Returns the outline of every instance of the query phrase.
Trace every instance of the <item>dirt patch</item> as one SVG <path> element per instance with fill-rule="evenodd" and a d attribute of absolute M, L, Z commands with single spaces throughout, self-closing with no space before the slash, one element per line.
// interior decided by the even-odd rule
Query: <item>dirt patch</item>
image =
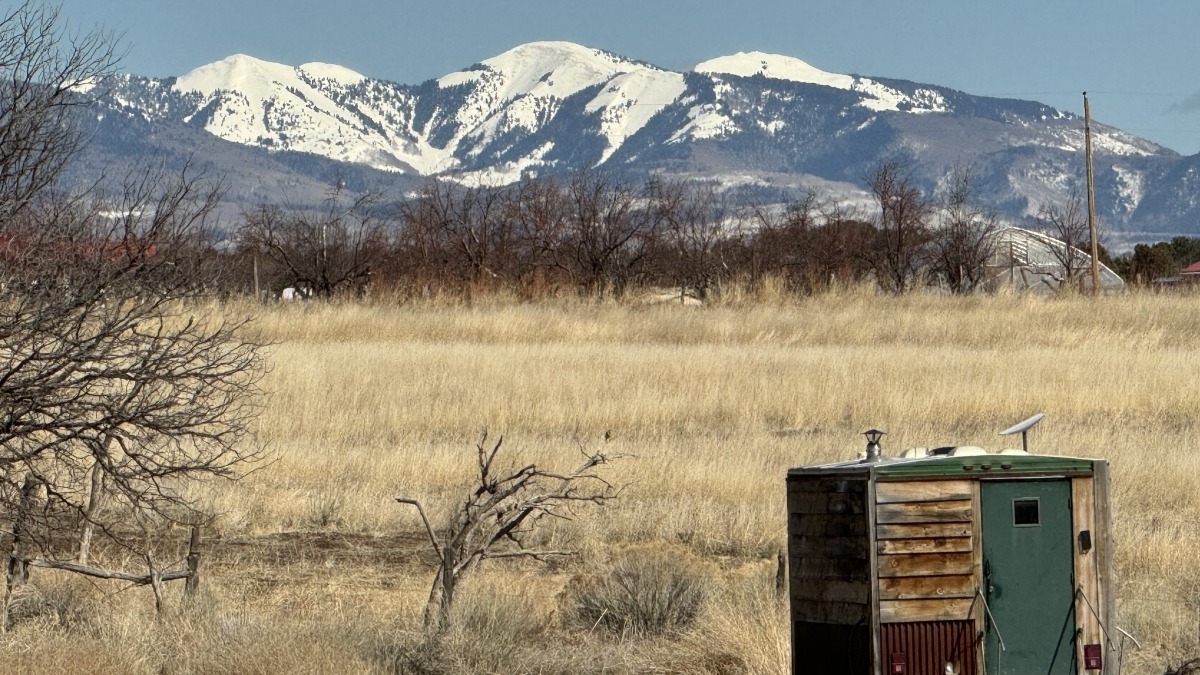
<path fill-rule="evenodd" d="M 206 538 L 203 543 L 203 553 L 211 563 L 221 565 L 248 565 L 292 566 L 308 564 L 341 567 L 405 567 L 412 566 L 431 567 L 437 565 L 427 537 L 419 531 L 382 535 L 329 531 L 294 531 L 266 534 L 249 537 L 222 537 Z"/>

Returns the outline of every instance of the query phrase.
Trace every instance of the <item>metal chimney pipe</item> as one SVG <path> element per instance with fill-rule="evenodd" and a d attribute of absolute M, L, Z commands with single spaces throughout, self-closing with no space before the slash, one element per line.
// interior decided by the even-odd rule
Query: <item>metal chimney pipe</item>
<path fill-rule="evenodd" d="M 861 433 L 867 438 L 866 455 L 863 463 L 873 463 L 878 462 L 881 458 L 881 447 L 879 442 L 881 438 L 886 432 L 873 428 Z"/>

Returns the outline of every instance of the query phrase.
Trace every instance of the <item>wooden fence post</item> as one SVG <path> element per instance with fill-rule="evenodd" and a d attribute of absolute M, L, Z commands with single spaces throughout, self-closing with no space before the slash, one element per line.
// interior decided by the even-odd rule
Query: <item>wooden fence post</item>
<path fill-rule="evenodd" d="M 200 543 L 200 526 L 194 524 L 191 528 L 188 551 L 186 561 L 188 573 L 184 589 L 186 595 L 194 595 L 198 589 L 200 581 L 199 567 L 201 558 Z"/>

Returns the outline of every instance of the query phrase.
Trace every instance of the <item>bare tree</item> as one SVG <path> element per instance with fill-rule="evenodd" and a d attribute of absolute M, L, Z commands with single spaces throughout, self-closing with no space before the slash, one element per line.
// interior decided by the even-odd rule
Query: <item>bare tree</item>
<path fill-rule="evenodd" d="M 113 578 L 164 579 L 146 535 L 168 521 L 194 523 L 205 516 L 187 494 L 187 482 L 204 477 L 237 475 L 260 454 L 249 440 L 249 424 L 258 412 L 257 386 L 264 369 L 257 340 L 244 334 L 245 320 L 216 313 L 197 302 L 208 284 L 192 255 L 207 245 L 209 220 L 221 194 L 220 186 L 184 171 L 171 175 L 157 168 L 131 174 L 107 194 L 94 189 L 75 195 L 55 189 L 55 181 L 81 148 L 82 139 L 71 125 L 76 92 L 108 74 L 113 62 L 105 35 L 69 33 L 54 11 L 29 2 L 0 19 L 0 72 L 7 99 L 0 108 L 0 373 L 0 541 L 7 558 L 0 630 L 6 629 L 13 589 L 26 579 L 30 564 Z M 144 559 L 151 574 L 142 578 L 96 566 L 96 538 Z"/>
<path fill-rule="evenodd" d="M 822 202 L 816 193 L 810 191 L 789 203 L 781 212 L 760 206 L 755 209 L 758 231 L 751 245 L 756 250 L 756 258 L 765 269 L 783 273 L 792 289 L 798 292 L 815 292 L 827 288 L 834 282 L 856 282 L 867 275 L 876 259 L 873 253 L 878 235 L 875 227 L 855 217 L 839 204 Z"/>
<path fill-rule="evenodd" d="M 436 266 L 460 282 L 477 285 L 493 283 L 503 278 L 514 254 L 516 229 L 511 219 L 508 189 L 488 187 L 468 187 L 431 179 L 425 183 L 417 197 L 405 204 L 402 215 L 408 235 L 420 243 L 426 265 Z"/>
<path fill-rule="evenodd" d="M 583 452 L 583 461 L 573 470 L 566 472 L 547 471 L 533 464 L 501 471 L 494 465 L 504 439 L 499 439 L 488 449 L 486 432 L 476 447 L 478 473 L 468 496 L 455 511 L 449 524 L 439 535 L 431 525 L 420 502 L 408 497 L 397 497 L 395 501 L 416 506 L 425 526 L 431 546 L 439 562 L 425 612 L 425 625 L 445 626 L 460 579 L 486 559 L 515 558 L 546 559 L 550 557 L 572 555 L 573 551 L 539 546 L 531 537 L 545 518 L 572 519 L 576 507 L 586 504 L 605 504 L 617 496 L 618 490 L 600 476 L 598 469 L 613 458 L 601 453 Z"/>
<path fill-rule="evenodd" d="M 942 275 L 951 291 L 957 294 L 970 293 L 980 289 L 986 280 L 987 266 L 995 251 L 995 233 L 1000 225 L 998 215 L 979 206 L 975 200 L 972 169 L 968 166 L 958 166 L 948 176 L 948 188 L 942 202 L 942 222 L 930 241 L 931 271 Z"/>
<path fill-rule="evenodd" d="M 82 147 L 85 137 L 76 121 L 76 115 L 92 104 L 115 69 L 117 60 L 111 37 L 102 31 L 74 33 L 60 15 L 58 8 L 29 0 L 0 14 L 0 220 L 7 220 L 29 205 L 32 199 L 54 185 Z"/>
<path fill-rule="evenodd" d="M 244 214 L 237 233 L 239 245 L 260 255 L 272 263 L 278 285 L 295 287 L 324 298 L 349 290 L 361 291 L 370 283 L 374 268 L 380 265 L 386 249 L 387 225 L 381 214 L 382 195 L 373 191 L 354 196 L 347 193 L 339 180 L 325 201 L 323 212 L 307 212 L 301 209 L 285 210 L 277 206 L 263 206 Z"/>
<path fill-rule="evenodd" d="M 510 216 L 514 222 L 520 253 L 523 257 L 520 276 L 528 277 L 527 282 L 534 284 L 554 284 L 571 279 L 571 265 L 566 253 L 569 207 L 566 193 L 560 182 L 552 178 L 542 178 L 534 180 L 525 180 L 517 185 L 509 202 Z"/>
<path fill-rule="evenodd" d="M 649 189 L 659 218 L 664 225 L 666 237 L 676 256 L 675 283 L 685 295 L 690 289 L 698 298 L 705 298 L 713 287 L 719 284 L 725 270 L 720 254 L 721 246 L 730 236 L 732 222 L 738 218 L 737 209 L 712 183 L 681 182 L 653 182 Z"/>
<path fill-rule="evenodd" d="M 245 319 L 228 318 L 194 301 L 205 289 L 188 260 L 220 192 L 186 176 L 171 178 L 151 172 L 125 184 L 113 217 L 114 204 L 96 199 L 34 204 L 19 222 L 7 222 L 4 233 L 12 244 L 3 275 L 5 294 L 0 308 L 0 522 L 5 522 L 9 559 L 2 627 L 13 588 L 24 579 L 27 562 L 53 567 L 68 561 L 89 563 L 95 535 L 126 550 L 147 555 L 145 531 L 165 522 L 196 523 L 205 518 L 183 489 L 187 482 L 206 476 L 234 477 L 260 454 L 249 441 L 249 423 L 258 414 L 257 385 L 264 369 L 257 340 L 244 334 Z"/>
<path fill-rule="evenodd" d="M 1076 288 L 1081 284 L 1091 261 L 1090 256 L 1083 252 L 1083 247 L 1090 247 L 1090 230 L 1087 219 L 1087 211 L 1077 190 L 1073 189 L 1063 205 L 1048 203 L 1042 205 L 1037 216 L 1036 225 L 1040 232 L 1061 242 L 1062 246 L 1055 245 L 1048 247 L 1061 268 L 1057 279 L 1059 288 Z"/>
<path fill-rule="evenodd" d="M 609 293 L 620 295 L 637 274 L 661 228 L 660 214 L 650 206 L 644 194 L 602 173 L 582 172 L 574 176 L 567 187 L 569 210 L 566 236 L 561 243 L 562 256 L 568 261 L 582 291 L 600 298 Z"/>
<path fill-rule="evenodd" d="M 866 182 L 880 210 L 876 223 L 879 234 L 878 245 L 875 249 L 874 265 L 878 281 L 883 288 L 898 293 L 906 292 L 917 276 L 925 259 L 928 244 L 931 236 L 929 227 L 930 203 L 918 186 L 904 162 L 897 160 L 888 160 L 878 164 L 866 178 Z"/>

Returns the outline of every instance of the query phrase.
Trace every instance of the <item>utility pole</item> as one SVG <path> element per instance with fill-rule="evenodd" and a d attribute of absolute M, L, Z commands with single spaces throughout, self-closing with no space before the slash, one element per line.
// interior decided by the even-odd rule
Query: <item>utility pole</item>
<path fill-rule="evenodd" d="M 1090 124 L 1090 106 L 1087 93 L 1083 91 L 1084 101 L 1086 170 L 1088 221 L 1090 234 L 1091 256 L 1091 271 L 1093 295 L 1098 295 L 1100 291 L 1100 278 L 1099 269 L 1097 231 L 1095 219 L 1095 207 L 1094 184 L 1092 160 L 1092 144 Z"/>
<path fill-rule="evenodd" d="M 262 303 L 262 298 L 260 292 L 258 258 L 256 253 L 253 259 L 253 269 L 254 295 L 256 302 Z"/>

